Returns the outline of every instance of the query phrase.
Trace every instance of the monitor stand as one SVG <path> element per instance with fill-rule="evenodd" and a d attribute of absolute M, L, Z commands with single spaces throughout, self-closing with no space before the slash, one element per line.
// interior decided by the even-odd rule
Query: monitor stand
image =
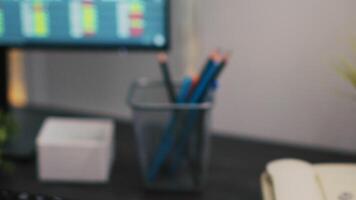
<path fill-rule="evenodd" d="M 9 106 L 7 98 L 8 85 L 8 70 L 7 49 L 5 48 L 0 48 L 0 110 L 6 112 L 8 112 Z"/>
<path fill-rule="evenodd" d="M 10 114 L 16 121 L 19 127 L 19 131 L 17 135 L 10 140 L 3 150 L 4 156 L 11 158 L 26 159 L 30 158 L 34 155 L 35 143 L 35 139 L 39 129 L 43 120 L 40 116 L 27 112 L 26 109 L 20 109 L 12 108 L 9 103 L 8 98 L 9 65 L 10 61 L 8 59 L 8 49 L 4 48 L 0 48 L 0 111 Z"/>

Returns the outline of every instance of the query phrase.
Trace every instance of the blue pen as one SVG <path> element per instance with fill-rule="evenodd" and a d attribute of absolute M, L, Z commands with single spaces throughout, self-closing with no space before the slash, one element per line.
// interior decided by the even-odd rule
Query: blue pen
<path fill-rule="evenodd" d="M 190 101 L 192 103 L 198 103 L 202 102 L 207 94 L 213 83 L 217 78 L 224 68 L 226 64 L 226 60 L 222 61 L 224 62 L 215 62 L 207 71 L 204 78 L 203 78 L 192 97 Z M 173 159 L 172 171 L 175 172 L 180 165 L 180 163 L 182 159 L 184 148 L 187 144 L 188 143 L 190 134 L 194 127 L 194 125 L 198 116 L 199 112 L 195 111 L 190 111 L 189 114 L 188 119 L 188 123 L 187 127 L 183 129 L 182 134 L 181 142 L 179 143 Z"/>
<path fill-rule="evenodd" d="M 151 165 L 149 170 L 148 179 L 150 181 L 154 181 L 156 178 L 162 165 L 166 159 L 166 158 L 170 152 L 174 144 L 174 131 L 176 130 L 177 122 L 177 118 L 179 117 L 179 113 L 174 113 L 169 122 L 162 137 L 162 139 L 159 147 Z M 183 80 L 177 99 L 177 103 L 183 103 L 186 101 L 189 94 L 190 89 L 193 82 L 191 77 L 187 76 L 183 79 Z"/>
<path fill-rule="evenodd" d="M 179 94 L 177 98 L 177 103 L 182 103 L 186 102 L 187 98 L 188 98 L 190 89 L 193 83 L 193 81 L 192 77 L 188 76 L 187 76 L 183 78 L 182 84 L 180 89 Z"/>
<path fill-rule="evenodd" d="M 177 119 L 175 114 L 174 114 L 169 122 L 168 126 L 166 128 L 161 140 L 161 142 L 153 161 L 149 169 L 148 176 L 148 180 L 151 182 L 155 180 L 159 171 L 167 156 L 169 154 L 174 143 L 174 132 L 175 126 Z"/>
<path fill-rule="evenodd" d="M 173 163 L 171 171 L 174 173 L 178 169 L 181 158 L 182 153 L 183 154 L 184 147 L 189 137 L 190 130 L 194 127 L 195 119 L 197 116 L 197 112 L 193 111 L 190 111 L 188 115 L 188 120 L 186 128 L 183 129 L 181 135 L 181 142 L 178 144 L 177 149 L 173 157 Z M 215 74 L 219 69 L 219 63 L 215 62 L 210 62 L 208 66 L 206 68 L 204 76 L 201 79 L 189 102 L 192 103 L 198 103 L 199 99 L 204 95 L 205 88 L 210 86 L 211 81 L 213 78 Z"/>

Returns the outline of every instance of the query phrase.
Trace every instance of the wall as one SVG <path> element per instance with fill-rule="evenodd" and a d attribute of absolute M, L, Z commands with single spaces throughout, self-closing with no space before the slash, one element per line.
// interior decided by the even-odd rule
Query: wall
<path fill-rule="evenodd" d="M 349 45 L 350 40 L 356 26 L 355 1 L 349 0 L 272 0 L 268 1 L 248 0 L 199 0 L 199 29 L 196 36 L 201 40 L 201 62 L 210 49 L 220 47 L 233 51 L 233 58 L 222 79 L 213 120 L 213 128 L 229 134 L 315 146 L 326 147 L 340 150 L 355 151 L 356 131 L 356 102 L 344 94 L 353 93 L 352 88 L 335 73 L 333 66 L 345 55 L 350 55 Z M 29 81 L 32 103 L 79 109 L 113 113 L 118 116 L 129 117 L 129 111 L 124 101 L 129 81 L 140 76 L 158 76 L 158 70 L 152 54 L 133 54 L 96 52 L 76 53 L 54 52 L 29 52 L 28 72 L 30 77 L 37 76 Z M 173 0 L 174 19 L 173 60 L 177 66 L 183 66 L 187 63 L 182 62 L 189 39 L 185 37 L 184 3 L 189 1 Z M 181 68 L 175 70 L 176 77 L 182 72 Z M 37 70 L 40 74 L 33 75 Z"/>
<path fill-rule="evenodd" d="M 350 54 L 351 40 L 356 28 L 356 15 L 354 11 L 356 2 L 351 0 L 272 0 L 268 1 L 250 0 L 224 0 L 220 1 L 206 0 L 202 5 L 206 14 L 203 20 L 203 53 L 206 54 L 208 49 L 218 46 L 233 50 L 233 59 L 223 76 L 217 105 L 214 115 L 214 127 L 228 133 L 251 137 L 339 149 L 352 151 L 356 151 L 356 101 L 343 94 L 352 94 L 355 90 L 340 78 L 333 68 L 344 56 Z"/>

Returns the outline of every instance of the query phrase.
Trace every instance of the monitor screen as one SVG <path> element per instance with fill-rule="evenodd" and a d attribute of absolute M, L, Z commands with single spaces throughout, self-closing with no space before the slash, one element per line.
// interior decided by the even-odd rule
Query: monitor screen
<path fill-rule="evenodd" d="M 168 27 L 169 15 L 169 9 L 168 0 L 0 0 L 0 46 L 67 46 L 71 47 L 76 46 L 91 46 L 137 48 L 150 48 L 163 49 L 168 46 L 169 38 L 169 31 Z"/>

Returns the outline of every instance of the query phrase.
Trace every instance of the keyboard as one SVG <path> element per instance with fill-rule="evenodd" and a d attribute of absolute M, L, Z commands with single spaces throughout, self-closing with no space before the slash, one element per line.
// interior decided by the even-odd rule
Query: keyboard
<path fill-rule="evenodd" d="M 35 194 L 30 193 L 26 192 L 18 192 L 7 190 L 1 190 L 0 188 L 0 200 L 68 200 L 68 199 L 56 196 L 51 195 Z"/>

